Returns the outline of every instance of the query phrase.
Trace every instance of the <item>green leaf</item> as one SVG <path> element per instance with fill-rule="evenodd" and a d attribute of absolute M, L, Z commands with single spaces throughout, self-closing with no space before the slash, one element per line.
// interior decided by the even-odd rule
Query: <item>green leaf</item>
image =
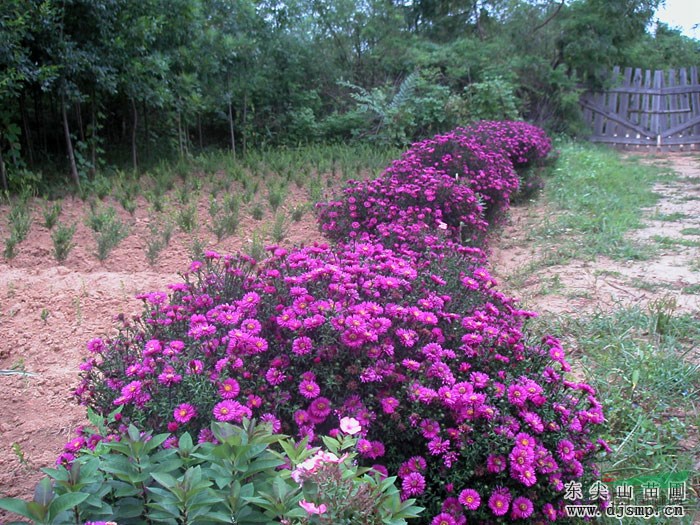
<path fill-rule="evenodd" d="M 64 511 L 75 507 L 86 500 L 91 494 L 75 492 L 62 495 L 53 500 L 49 507 L 48 512 L 50 518 L 54 518 L 59 514 Z"/>
<path fill-rule="evenodd" d="M 169 474 L 156 472 L 152 472 L 151 475 L 158 483 L 164 487 L 168 488 L 168 489 L 178 484 L 177 479 Z"/>
<path fill-rule="evenodd" d="M 184 433 L 179 439 L 178 443 L 178 447 L 181 452 L 190 452 L 193 448 L 193 442 L 192 438 L 189 433 Z"/>
<path fill-rule="evenodd" d="M 33 501 L 42 506 L 43 507 L 47 508 L 51 502 L 54 497 L 54 493 L 53 486 L 49 478 L 44 478 L 36 485 L 35 489 Z"/>
<path fill-rule="evenodd" d="M 28 507 L 26 502 L 20 499 L 12 498 L 2 498 L 0 501 L 0 508 L 8 511 L 25 517 L 30 519 L 33 517 L 29 512 Z"/>

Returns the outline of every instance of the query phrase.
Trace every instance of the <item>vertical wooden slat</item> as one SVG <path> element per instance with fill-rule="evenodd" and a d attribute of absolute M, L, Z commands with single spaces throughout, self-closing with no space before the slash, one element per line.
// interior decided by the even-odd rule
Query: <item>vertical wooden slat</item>
<path fill-rule="evenodd" d="M 606 107 L 609 113 L 618 114 L 618 92 L 610 91 Z M 618 137 L 620 125 L 616 122 L 611 120 L 607 122 L 605 133 L 609 137 Z M 619 66 L 614 66 L 611 77 L 611 87 L 618 87 L 619 84 L 620 70 Z"/>
<path fill-rule="evenodd" d="M 678 94 L 676 93 L 661 94 L 661 109 L 663 113 L 660 115 L 661 119 L 660 128 L 659 132 L 662 138 L 670 138 L 672 135 L 666 135 L 665 130 L 673 128 L 678 124 L 679 120 Z M 676 75 L 677 71 L 674 69 L 664 72 L 667 88 L 673 88 L 677 86 Z M 669 150 L 677 149 L 674 146 L 670 146 Z"/>
<path fill-rule="evenodd" d="M 663 87 L 664 81 L 663 71 L 658 70 L 654 72 L 653 81 L 653 88 L 656 93 L 651 96 L 651 110 L 649 126 L 652 136 L 659 137 L 661 128 L 661 112 L 662 108 L 661 104 L 662 95 L 658 92 Z M 658 142 L 657 145 L 661 145 Z"/>
<path fill-rule="evenodd" d="M 629 99 L 630 121 L 636 125 L 641 125 L 641 113 L 640 113 L 642 102 L 642 96 L 638 93 L 633 93 Z M 643 87 L 643 75 L 641 69 L 635 69 L 630 87 Z"/>
<path fill-rule="evenodd" d="M 678 69 L 679 79 L 678 85 L 685 90 L 677 96 L 677 102 L 679 111 L 677 121 L 679 125 L 687 122 L 691 116 L 688 111 L 690 109 L 688 92 L 686 90 L 692 89 L 688 84 L 687 72 L 685 68 Z M 678 135 L 681 137 L 685 137 L 692 136 L 692 130 L 684 130 Z"/>
<path fill-rule="evenodd" d="M 631 122 L 633 122 L 628 111 L 630 104 L 630 98 L 635 95 L 629 93 L 622 93 L 619 99 L 619 107 L 618 111 L 621 118 L 625 119 Z M 622 86 L 627 87 L 632 87 L 632 68 L 628 67 L 625 68 L 622 80 Z M 629 130 L 625 129 L 621 126 L 617 126 L 620 131 L 619 136 L 622 138 L 630 136 Z"/>
<path fill-rule="evenodd" d="M 596 112 L 594 116 L 593 125 L 593 130 L 594 134 L 598 137 L 603 137 L 604 116 L 600 113 Z M 593 100 L 594 104 L 598 106 L 604 107 L 605 99 L 605 92 L 595 92 Z"/>
<path fill-rule="evenodd" d="M 690 103 L 691 109 L 690 118 L 700 117 L 700 83 L 698 77 L 698 70 L 697 66 L 692 66 L 690 69 L 690 83 L 693 87 L 694 90 L 690 96 Z M 691 133 L 696 138 L 700 137 L 700 124 L 690 129 L 686 130 L 686 132 Z"/>

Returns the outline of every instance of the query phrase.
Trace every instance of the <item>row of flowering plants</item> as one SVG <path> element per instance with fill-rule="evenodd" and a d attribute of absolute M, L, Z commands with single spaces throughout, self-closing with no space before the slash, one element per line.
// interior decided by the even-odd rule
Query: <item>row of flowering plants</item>
<path fill-rule="evenodd" d="M 604 443 L 595 438 L 605 417 L 590 386 L 567 380 L 569 365 L 557 339 L 528 335 L 524 322 L 535 314 L 519 309 L 515 301 L 500 292 L 486 266 L 488 226 L 499 222 L 519 184 L 519 173 L 545 157 L 551 146 L 544 132 L 523 122 L 482 123 L 417 143 L 375 180 L 350 183 L 339 198 L 318 207 L 319 226 L 336 244 L 286 250 L 272 247 L 266 260 L 211 252 L 192 264 L 182 281 L 165 292 L 143 294 L 144 314 L 137 320 L 124 319 L 120 334 L 111 340 L 94 339 L 88 343 L 89 356 L 82 366 L 82 380 L 75 395 L 102 418 L 115 413 L 101 432 L 85 431 L 68 444 L 60 462 L 68 467 L 88 451 L 125 437 L 132 427 L 170 434 L 160 444 L 164 451 L 177 446 L 182 435 L 193 435 L 199 443 L 217 443 L 211 423 L 241 424 L 254 417 L 273 429 L 314 446 L 347 433 L 339 421 L 357 421 L 355 448 L 359 464 L 397 484 L 402 501 L 414 499 L 427 510 L 421 520 L 432 525 L 555 521 L 563 516 L 566 483 L 591 483 L 596 477 L 595 456 Z M 307 502 L 303 507 L 310 523 L 327 523 L 334 503 Z"/>

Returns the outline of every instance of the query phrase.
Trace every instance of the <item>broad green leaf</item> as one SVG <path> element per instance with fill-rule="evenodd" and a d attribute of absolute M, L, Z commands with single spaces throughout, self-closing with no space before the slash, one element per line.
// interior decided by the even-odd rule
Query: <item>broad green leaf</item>
<path fill-rule="evenodd" d="M 86 500 L 90 495 L 86 493 L 73 492 L 75 493 L 69 493 L 59 496 L 53 500 L 49 507 L 48 513 L 50 518 L 54 518 L 64 511 L 75 507 Z"/>
<path fill-rule="evenodd" d="M 36 485 L 35 489 L 33 501 L 42 506 L 48 508 L 48 507 L 55 495 L 51 481 L 49 478 L 44 478 Z"/>
<path fill-rule="evenodd" d="M 11 498 L 2 498 L 0 501 L 0 508 L 8 511 L 31 519 L 33 516 L 28 512 L 27 502 L 19 499 Z"/>

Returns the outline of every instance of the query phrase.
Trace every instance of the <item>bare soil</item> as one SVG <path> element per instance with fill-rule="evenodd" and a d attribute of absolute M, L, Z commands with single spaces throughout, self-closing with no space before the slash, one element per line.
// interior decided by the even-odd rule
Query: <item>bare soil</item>
<path fill-rule="evenodd" d="M 131 234 L 102 263 L 95 257 L 95 240 L 85 222 L 86 204 L 77 199 L 64 200 L 60 222 L 77 224 L 77 245 L 63 264 L 56 263 L 49 231 L 41 225 L 41 203 L 33 203 L 34 219 L 28 239 L 19 245 L 15 259 L 0 261 L 0 466 L 0 497 L 29 497 L 41 475 L 40 468 L 53 465 L 64 444 L 74 436 L 75 429 L 85 422 L 84 409 L 74 403 L 71 394 L 78 382 L 78 367 L 85 353 L 85 343 L 93 337 L 114 334 L 117 314 L 135 315 L 141 311 L 141 302 L 133 297 L 140 292 L 163 290 L 168 283 L 180 281 L 177 273 L 188 268 L 193 237 L 201 238 L 207 248 L 224 253 L 248 251 L 253 234 L 266 236 L 270 231 L 273 213 L 267 208 L 266 220 L 256 222 L 244 209 L 238 234 L 217 244 L 208 227 L 207 199 L 202 197 L 199 207 L 200 228 L 191 235 L 177 231 L 156 265 L 150 266 L 144 253 L 151 213 L 142 198 L 133 217 L 108 200 L 131 226 Z M 507 277 L 521 273 L 540 255 L 540 249 L 526 239 L 548 211 L 542 203 L 513 208 L 508 224 L 495 242 L 490 261 L 505 290 L 535 311 L 574 314 L 622 305 L 643 304 L 672 296 L 681 310 L 697 312 L 700 300 L 700 254 L 698 246 L 670 246 L 649 262 L 619 262 L 602 259 L 590 263 L 574 262 L 566 265 L 539 268 L 516 283 Z M 658 186 L 656 190 L 662 197 L 655 209 L 644 210 L 647 226 L 633 235 L 644 243 L 657 236 L 700 241 L 700 237 L 684 233 L 700 227 L 700 159 L 686 155 L 669 155 L 659 161 L 668 162 L 682 175 L 679 181 Z M 289 229 L 283 247 L 322 241 L 310 211 L 298 222 L 288 222 Z M 293 188 L 286 201 L 289 208 L 309 200 L 304 191 Z M 7 204 L 0 207 L 0 239 L 8 237 Z M 663 221 L 658 218 L 679 213 L 679 220 Z"/>
<path fill-rule="evenodd" d="M 249 252 L 254 234 L 266 239 L 265 245 L 274 244 L 270 236 L 274 215 L 267 205 L 264 220 L 258 221 L 251 218 L 250 205 L 242 209 L 238 234 L 218 243 L 209 229 L 207 193 L 200 199 L 198 213 L 200 227 L 187 235 L 176 228 L 170 243 L 154 266 L 149 265 L 145 248 L 149 233 L 148 224 L 154 214 L 141 197 L 133 217 L 108 197 L 104 204 L 119 210 L 119 217 L 130 225 L 130 235 L 113 250 L 103 263 L 97 259 L 94 235 L 85 223 L 87 204 L 77 199 L 64 199 L 59 221 L 66 224 L 77 223 L 76 246 L 63 264 L 56 263 L 49 230 L 43 226 L 42 202 L 32 202 L 33 222 L 27 239 L 18 245 L 17 254 L 11 261 L 0 259 L 0 466 L 0 497 L 30 497 L 36 483 L 42 476 L 40 468 L 53 466 L 65 443 L 74 437 L 76 428 L 85 423 L 85 409 L 76 404 L 71 393 L 78 383 L 79 366 L 86 353 L 86 343 L 92 338 L 116 333 L 116 316 L 122 313 L 129 316 L 141 313 L 143 303 L 134 296 L 143 292 L 166 290 L 167 284 L 181 281 L 178 272 L 186 271 L 190 261 L 194 237 L 200 239 L 204 247 L 222 253 Z M 287 247 L 323 242 L 311 211 L 307 211 L 299 222 L 287 221 L 287 236 L 279 245 Z M 305 191 L 291 187 L 284 207 L 288 218 L 293 207 L 310 200 Z M 0 240 L 10 236 L 7 221 L 9 206 L 0 207 Z"/>

